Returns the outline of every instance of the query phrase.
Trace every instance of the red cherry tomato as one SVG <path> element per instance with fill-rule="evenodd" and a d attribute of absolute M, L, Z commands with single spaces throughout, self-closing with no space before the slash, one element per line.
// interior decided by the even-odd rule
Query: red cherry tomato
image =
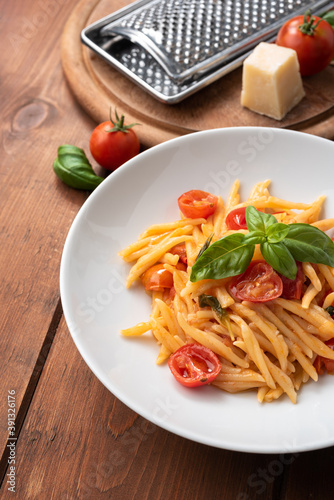
<path fill-rule="evenodd" d="M 170 300 L 174 300 L 176 293 L 175 287 L 173 285 L 169 290 L 168 296 L 166 298 Z"/>
<path fill-rule="evenodd" d="M 320 356 L 317 356 L 314 362 L 314 366 L 316 369 L 318 374 L 320 374 L 320 375 L 324 373 L 324 368 L 330 374 L 334 374 L 334 360 Z M 334 350 L 334 338 L 330 339 L 324 343 L 333 350 Z"/>
<path fill-rule="evenodd" d="M 173 254 L 174 255 L 178 255 L 179 257 L 179 262 L 181 262 L 186 265 L 187 265 L 187 255 L 186 248 L 185 244 L 181 244 L 174 246 L 169 252 Z"/>
<path fill-rule="evenodd" d="M 173 284 L 173 277 L 172 273 L 164 268 L 163 264 L 156 264 L 148 269 L 142 274 L 141 279 L 142 283 L 147 291 L 162 291 L 172 288 Z"/>
<path fill-rule="evenodd" d="M 225 221 L 228 229 L 231 230 L 247 229 L 246 218 L 246 207 L 239 207 L 239 208 L 232 210 L 227 214 L 226 219 Z M 263 212 L 263 209 L 257 209 L 258 211 Z"/>
<path fill-rule="evenodd" d="M 302 265 L 300 262 L 296 262 L 297 266 L 297 274 L 294 280 L 288 278 L 280 274 L 279 275 L 282 281 L 283 285 L 283 291 L 280 297 L 287 299 L 300 299 L 302 295 L 303 286 L 305 279 L 304 274 L 302 269 Z"/>
<path fill-rule="evenodd" d="M 215 195 L 199 190 L 191 190 L 185 193 L 184 193 L 178 198 L 178 202 L 179 208 L 185 217 L 190 218 L 207 218 L 214 213 L 217 207 L 218 199 Z"/>
<path fill-rule="evenodd" d="M 297 16 L 286 22 L 282 27 L 278 33 L 276 44 L 282 46 L 290 48 L 296 51 L 300 67 L 300 72 L 302 76 L 312 75 L 321 71 L 329 65 L 334 56 L 334 30 L 328 22 L 316 16 L 311 16 L 306 13 L 305 16 Z"/>
<path fill-rule="evenodd" d="M 89 145 L 92 156 L 103 168 L 110 170 L 114 170 L 139 153 L 140 149 L 140 145 L 138 137 L 131 127 L 134 125 L 124 125 L 124 115 L 119 118 L 116 111 L 116 121 L 111 120 L 102 123 L 95 128 L 91 136 Z"/>
<path fill-rule="evenodd" d="M 201 345 L 193 344 L 185 344 L 172 354 L 169 359 L 168 364 L 171 371 L 177 381 L 187 387 L 197 387 L 208 384 L 214 380 L 217 377 L 221 370 L 221 365 L 219 360 L 215 353 L 208 348 Z"/>
<path fill-rule="evenodd" d="M 227 216 L 226 217 L 226 221 L 225 221 L 228 229 L 231 230 L 247 229 L 246 218 L 245 211 L 246 213 L 246 207 L 240 207 L 229 212 Z"/>
<path fill-rule="evenodd" d="M 283 290 L 283 284 L 279 275 L 275 272 L 271 266 L 264 261 L 252 261 L 245 272 L 238 276 L 234 277 L 230 283 L 229 288 L 231 293 L 235 298 L 252 302 L 264 302 L 275 299 L 281 295 Z"/>

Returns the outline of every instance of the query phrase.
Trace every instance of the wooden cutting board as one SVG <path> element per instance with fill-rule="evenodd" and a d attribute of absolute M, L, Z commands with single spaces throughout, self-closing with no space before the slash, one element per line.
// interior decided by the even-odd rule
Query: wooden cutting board
<path fill-rule="evenodd" d="M 320 73 L 303 79 L 306 96 L 300 104 L 295 108 L 280 122 L 243 108 L 240 104 L 242 69 L 236 70 L 178 104 L 168 105 L 158 101 L 128 79 L 82 44 L 80 40 L 81 30 L 93 22 L 131 3 L 129 0 L 81 0 L 70 16 L 63 32 L 61 48 L 63 68 L 69 84 L 79 103 L 97 123 L 109 119 L 109 109 L 116 107 L 119 114 L 123 113 L 126 117 L 126 123 L 139 122 L 141 126 L 135 128 L 144 147 L 149 147 L 181 135 L 201 130 L 239 126 L 261 126 L 287 128 L 301 131 L 334 140 L 334 65 Z"/>

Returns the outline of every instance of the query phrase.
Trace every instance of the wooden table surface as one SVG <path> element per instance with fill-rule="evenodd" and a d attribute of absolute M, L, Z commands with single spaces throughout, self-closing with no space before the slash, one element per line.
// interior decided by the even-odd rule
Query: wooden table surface
<path fill-rule="evenodd" d="M 333 470 L 334 448 L 296 454 L 272 455 L 251 454 L 222 450 L 189 441 L 157 427 L 136 414 L 115 398 L 98 380 L 86 365 L 73 342 L 63 316 L 59 292 L 59 270 L 61 254 L 67 233 L 79 209 L 87 197 L 87 192 L 76 191 L 62 184 L 53 173 L 52 164 L 60 144 L 70 143 L 87 149 L 89 138 L 95 124 L 82 110 L 73 97 L 64 78 L 60 56 L 60 38 L 65 23 L 78 0 L 10 1 L 1 0 L 2 49 L 1 54 L 1 209 L 0 250 L 1 281 L 0 394 L 1 498 L 61 500 L 88 499 L 184 500 L 205 499 L 243 500 L 262 499 L 283 500 L 334 499 L 331 476 Z M 15 439 L 8 440 L 8 416 L 15 410 Z"/>

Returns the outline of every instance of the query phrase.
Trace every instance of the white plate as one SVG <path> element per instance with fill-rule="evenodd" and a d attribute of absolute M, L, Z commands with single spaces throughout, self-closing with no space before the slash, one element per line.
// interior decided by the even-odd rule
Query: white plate
<path fill-rule="evenodd" d="M 241 179 L 241 193 L 245 198 L 255 183 L 268 178 L 272 180 L 272 193 L 283 198 L 303 202 L 312 202 L 320 193 L 328 196 L 324 215 L 334 216 L 334 193 L 333 172 L 334 144 L 327 140 L 297 132 L 277 129 L 253 128 L 235 128 L 200 132 L 182 137 L 152 148 L 133 159 L 116 171 L 93 192 L 78 214 L 67 237 L 61 264 L 60 282 L 62 303 L 67 324 L 81 354 L 92 371 L 113 394 L 136 412 L 152 422 L 176 434 L 201 443 L 231 450 L 264 453 L 285 453 L 323 448 L 334 444 L 334 429 L 332 416 L 334 411 L 334 377 L 324 375 L 318 383 L 310 382 L 299 391 L 297 404 L 293 405 L 286 396 L 271 404 L 258 404 L 255 392 L 231 395 L 209 386 L 193 390 L 182 387 L 174 380 L 167 366 L 158 366 L 154 363 L 159 350 L 149 335 L 137 338 L 123 338 L 119 331 L 149 318 L 151 300 L 139 286 L 127 290 L 124 285 L 129 268 L 118 256 L 118 251 L 137 239 L 138 235 L 150 224 L 176 220 L 179 216 L 177 201 L 179 195 L 191 189 L 201 189 L 226 196 L 235 178 Z"/>

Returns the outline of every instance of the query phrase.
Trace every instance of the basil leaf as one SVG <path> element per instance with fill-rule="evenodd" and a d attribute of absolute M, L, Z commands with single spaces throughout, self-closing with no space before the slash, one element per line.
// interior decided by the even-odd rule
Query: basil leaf
<path fill-rule="evenodd" d="M 245 271 L 251 260 L 256 246 L 243 243 L 243 239 L 244 235 L 240 233 L 235 233 L 222 238 L 211 245 L 200 257 L 195 263 L 192 268 L 190 276 L 190 280 L 193 282 L 205 279 L 219 279 L 234 276 Z"/>
<path fill-rule="evenodd" d="M 104 179 L 95 174 L 83 150 L 75 146 L 69 145 L 63 145 L 58 148 L 58 156 L 53 164 L 53 169 L 56 174 L 64 183 L 73 188 L 77 189 L 94 190 Z"/>
<path fill-rule="evenodd" d="M 283 242 L 274 243 L 264 242 L 260 247 L 262 255 L 268 264 L 272 266 L 274 270 L 278 272 L 288 278 L 293 280 L 296 278 L 297 270 L 297 266 L 295 260 L 289 251 L 286 247 Z"/>
<path fill-rule="evenodd" d="M 334 307 L 332 306 L 328 306 L 325 310 L 333 317 L 334 315 Z"/>
<path fill-rule="evenodd" d="M 258 244 L 262 243 L 266 241 L 266 237 L 262 231 L 252 231 L 244 235 L 243 242 L 249 244 Z"/>
<path fill-rule="evenodd" d="M 209 307 L 213 309 L 217 314 L 219 318 L 222 318 L 228 314 L 225 309 L 221 307 L 221 305 L 216 297 L 204 294 L 203 294 L 199 296 L 199 305 L 201 308 L 205 307 Z"/>
<path fill-rule="evenodd" d="M 212 235 L 209 236 L 203 245 L 198 254 L 196 260 L 198 260 L 198 259 L 210 245 L 211 242 L 214 235 L 212 232 Z"/>
<path fill-rule="evenodd" d="M 326 14 L 321 15 L 322 19 L 323 19 L 329 23 L 332 27 L 334 30 L 334 10 L 331 10 L 325 13 Z"/>
<path fill-rule="evenodd" d="M 226 309 L 222 307 L 217 298 L 213 296 L 203 294 L 199 296 L 199 305 L 202 309 L 202 307 L 211 307 L 212 309 L 217 315 L 221 324 L 226 327 L 231 337 L 234 341 L 234 336 L 232 331 L 230 319 L 229 315 Z"/>
<path fill-rule="evenodd" d="M 267 230 L 267 241 L 270 243 L 277 243 L 283 240 L 287 235 L 289 231 L 289 226 L 286 224 L 281 223 L 277 223 L 270 226 Z"/>
<path fill-rule="evenodd" d="M 322 231 L 314 226 L 302 223 L 289 224 L 289 232 L 284 240 L 284 244 L 295 259 L 301 262 L 310 262 L 318 264 L 323 264 L 334 267 L 334 244 L 330 237 L 328 236 Z"/>
<path fill-rule="evenodd" d="M 253 206 L 248 206 L 245 211 L 247 228 L 250 231 L 262 231 L 264 234 L 270 226 L 277 223 L 276 219 L 273 215 L 264 213 L 259 211 Z"/>

